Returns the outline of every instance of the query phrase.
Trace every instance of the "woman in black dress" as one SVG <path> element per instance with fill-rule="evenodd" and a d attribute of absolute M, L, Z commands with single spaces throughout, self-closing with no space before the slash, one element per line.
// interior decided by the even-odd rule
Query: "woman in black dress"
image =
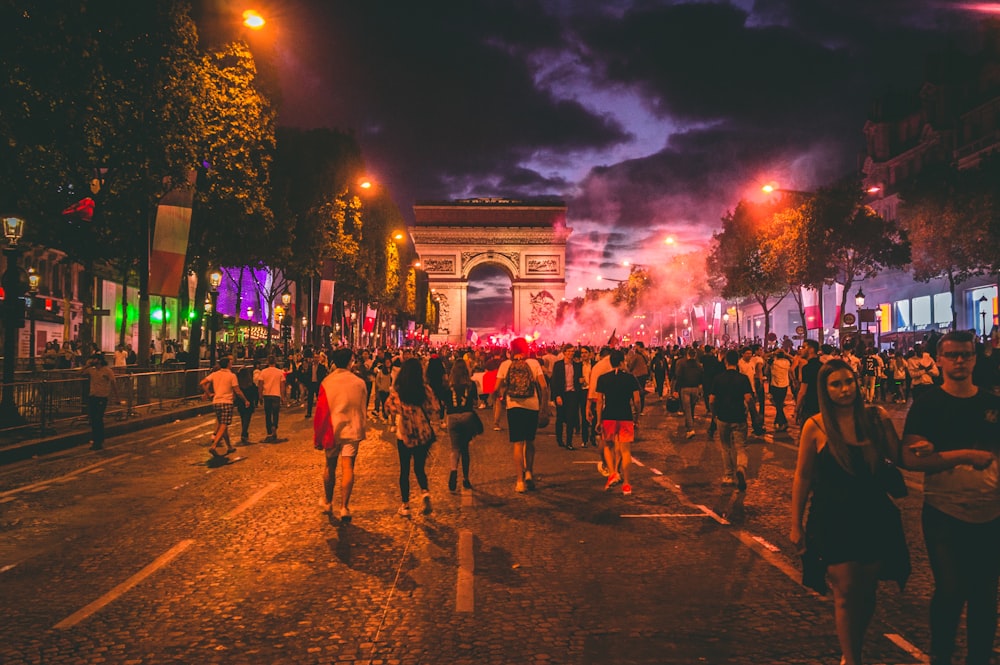
<path fill-rule="evenodd" d="M 860 665 L 864 634 L 874 612 L 877 584 L 880 579 L 896 580 L 902 588 L 910 572 L 909 557 L 899 512 L 882 479 L 888 461 L 900 460 L 900 441 L 888 414 L 880 407 L 865 408 L 858 376 L 848 364 L 836 358 L 823 365 L 818 377 L 820 413 L 808 419 L 802 428 L 793 487 L 791 541 L 803 556 L 804 584 L 825 593 L 824 574 L 833 590 L 836 628 L 842 652 L 842 665 Z M 808 522 L 804 509 L 811 494 Z"/>

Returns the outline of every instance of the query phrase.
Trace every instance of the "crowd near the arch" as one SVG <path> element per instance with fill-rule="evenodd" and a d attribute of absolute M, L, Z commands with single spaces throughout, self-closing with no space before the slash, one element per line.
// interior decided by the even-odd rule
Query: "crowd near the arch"
<path fill-rule="evenodd" d="M 228 369 L 228 358 L 202 384 L 216 403 L 219 427 L 213 440 L 213 456 L 233 451 L 227 431 L 234 401 L 244 402 L 241 416 L 263 399 L 269 439 L 276 440 L 280 405 L 301 400 L 314 424 L 314 446 L 325 455 L 321 509 L 345 523 L 352 519 L 350 500 L 355 480 L 354 463 L 371 424 L 380 422 L 393 431 L 399 462 L 399 516 L 433 512 L 432 491 L 471 491 L 476 481 L 468 446 L 487 428 L 501 433 L 511 444 L 511 492 L 517 494 L 538 489 L 533 467 L 537 432 L 553 418 L 556 445 L 567 450 L 592 447 L 599 457 L 595 489 L 632 495 L 631 446 L 644 433 L 643 418 L 654 405 L 684 417 L 683 440 L 701 436 L 717 441 L 724 468 L 718 484 L 742 493 L 749 482 L 747 440 L 799 427 L 790 540 L 803 557 L 803 584 L 833 593 L 835 626 L 845 665 L 861 663 L 863 638 L 874 611 L 878 580 L 893 580 L 904 586 L 910 571 L 909 550 L 896 501 L 908 491 L 900 468 L 924 473 L 923 535 L 935 583 L 930 612 L 932 664 L 951 663 L 962 612 L 966 612 L 967 665 L 988 665 L 992 657 L 997 621 L 997 589 L 1000 576 L 1000 487 L 997 458 L 1000 453 L 1000 350 L 965 331 L 929 337 L 907 349 L 840 348 L 810 340 L 719 347 L 698 343 L 647 348 L 641 341 L 630 343 L 540 345 L 515 337 L 508 347 L 429 345 L 366 349 L 305 347 L 280 360 L 248 353 L 255 364 L 239 378 Z M 448 479 L 429 479 L 425 463 L 432 446 L 450 446 Z M 899 433 L 885 406 L 910 403 L 903 431 Z M 240 441 L 247 441 L 247 414 Z"/>

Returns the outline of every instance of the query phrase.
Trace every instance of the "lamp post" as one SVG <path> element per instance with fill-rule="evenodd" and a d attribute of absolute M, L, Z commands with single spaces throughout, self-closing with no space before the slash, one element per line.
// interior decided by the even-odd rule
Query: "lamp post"
<path fill-rule="evenodd" d="M 217 345 L 218 318 L 217 311 L 218 291 L 222 278 L 221 270 L 215 269 L 209 274 L 210 296 L 210 348 L 209 352 L 210 368 L 214 368 L 216 363 Z"/>
<path fill-rule="evenodd" d="M 301 318 L 301 325 L 302 329 L 301 342 L 302 346 L 305 346 L 308 337 L 307 333 L 308 333 L 307 325 L 308 327 L 308 318 L 304 314 Z"/>
<path fill-rule="evenodd" d="M 979 306 L 982 324 L 982 336 L 985 341 L 987 335 L 986 324 L 986 313 L 988 298 L 983 294 L 980 299 L 978 299 Z"/>
<path fill-rule="evenodd" d="M 281 332 L 282 332 L 284 355 L 287 359 L 289 350 L 289 343 L 291 335 L 292 319 L 289 315 L 289 308 L 292 298 L 291 293 L 286 289 L 281 295 L 282 306 L 283 304 Z"/>
<path fill-rule="evenodd" d="M 16 244 L 22 238 L 25 222 L 21 217 L 7 216 L 3 218 L 3 233 L 8 242 L 3 251 L 6 263 L 6 268 L 0 281 L 4 293 L 3 304 L 4 347 L 3 368 L 3 391 L 0 400 L 0 423 L 7 425 L 18 425 L 24 422 L 18 411 L 14 398 L 14 376 L 17 359 L 17 338 L 24 321 L 24 303 L 22 299 L 24 288 L 19 276 L 18 259 L 20 251 Z"/>
<path fill-rule="evenodd" d="M 877 327 L 876 332 L 876 351 L 881 351 L 880 342 L 881 327 L 881 323 L 883 312 L 881 306 L 875 310 L 875 315 Z"/>
<path fill-rule="evenodd" d="M 29 320 L 29 370 L 34 373 L 37 367 L 36 362 L 37 349 L 35 335 L 34 299 L 38 292 L 40 281 L 40 277 L 34 268 L 28 268 L 28 292 L 31 297 L 31 306 L 27 308 Z"/>
<path fill-rule="evenodd" d="M 860 286 L 855 296 L 855 303 L 857 308 L 860 309 L 864 307 L 866 298 L 863 291 Z"/>
<path fill-rule="evenodd" d="M 724 337 L 727 339 L 723 341 L 728 341 L 728 328 L 730 317 L 729 312 L 724 312 L 722 318 L 724 325 Z"/>

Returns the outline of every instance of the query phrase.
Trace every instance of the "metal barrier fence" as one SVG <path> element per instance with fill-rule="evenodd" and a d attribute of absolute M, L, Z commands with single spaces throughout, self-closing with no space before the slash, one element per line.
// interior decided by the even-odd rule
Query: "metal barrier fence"
<path fill-rule="evenodd" d="M 0 435 L 27 438 L 52 434 L 55 427 L 85 423 L 87 418 L 87 400 L 90 382 L 77 371 L 74 378 L 49 378 L 48 372 L 41 380 L 21 381 L 10 384 L 9 389 L 14 391 L 14 402 L 25 424 L 0 429 Z M 134 373 L 116 372 L 117 403 L 110 399 L 107 414 L 108 419 L 124 420 L 131 417 L 173 409 L 187 402 L 195 400 L 203 393 L 198 383 L 210 373 L 208 368 L 189 370 L 184 369 Z"/>

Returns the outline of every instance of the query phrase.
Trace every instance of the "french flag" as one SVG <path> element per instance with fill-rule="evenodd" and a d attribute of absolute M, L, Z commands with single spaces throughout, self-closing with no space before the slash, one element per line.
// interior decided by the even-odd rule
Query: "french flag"
<path fill-rule="evenodd" d="M 373 308 L 370 305 L 366 307 L 366 313 L 363 325 L 363 329 L 365 333 L 372 333 L 375 328 L 377 313 L 377 309 Z"/>
<path fill-rule="evenodd" d="M 808 330 L 816 330 L 822 328 L 821 313 L 819 303 L 819 290 L 802 287 L 801 292 L 803 306 L 805 318 L 805 328 Z"/>

